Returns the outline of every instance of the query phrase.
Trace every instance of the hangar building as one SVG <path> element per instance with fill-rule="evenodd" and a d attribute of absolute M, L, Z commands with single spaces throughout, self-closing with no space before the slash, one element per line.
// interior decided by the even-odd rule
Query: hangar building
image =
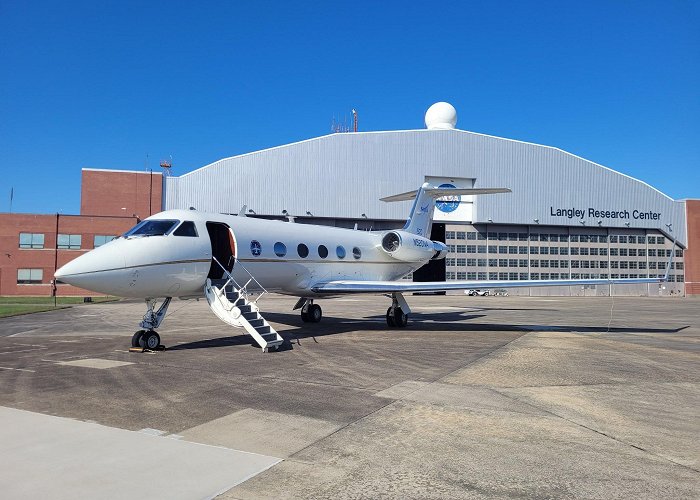
<path fill-rule="evenodd" d="M 450 251 L 445 261 L 434 261 L 409 277 L 415 280 L 503 280 L 649 277 L 663 275 L 671 253 L 674 257 L 670 282 L 660 285 L 531 288 L 515 289 L 509 293 L 542 295 L 700 295 L 700 200 L 673 200 L 648 184 L 560 149 L 455 129 L 458 114 L 450 104 L 438 102 L 426 112 L 426 130 L 339 133 L 223 159 L 178 177 L 131 171 L 82 170 L 81 215 L 0 214 L 0 295 L 43 295 L 51 292 L 50 282 L 56 267 L 127 229 L 137 220 L 162 209 L 187 208 L 213 212 L 238 213 L 245 204 L 247 215 L 378 231 L 403 226 L 412 202 L 382 203 L 379 198 L 416 189 L 424 182 L 457 187 L 508 187 L 512 194 L 452 197 L 439 201 L 431 238 L 446 242 Z M 59 284 L 58 294 L 85 294 L 82 290 Z"/>
<path fill-rule="evenodd" d="M 244 203 L 255 216 L 293 216 L 297 223 L 321 223 L 367 230 L 400 227 L 411 208 L 411 201 L 389 204 L 378 201 L 383 197 L 416 189 L 424 182 L 459 187 L 509 187 L 512 194 L 454 198 L 440 202 L 432 237 L 447 242 L 450 251 L 442 269 L 438 262 L 413 279 L 521 280 L 540 279 L 630 278 L 663 275 L 671 251 L 675 256 L 669 284 L 615 287 L 613 294 L 644 295 L 682 294 L 686 293 L 684 249 L 688 248 L 687 210 L 698 210 L 698 202 L 674 200 L 643 182 L 556 148 L 455 129 L 457 113 L 449 103 L 436 103 L 426 113 L 426 129 L 378 132 L 339 133 L 220 160 L 181 176 L 164 178 L 165 209 L 194 207 L 202 211 L 238 213 Z M 610 286 L 519 289 L 513 293 L 572 295 L 609 295 Z M 700 285 L 693 283 L 689 293 L 700 293 Z M 695 232 L 695 252 L 700 244 L 700 236 Z"/>

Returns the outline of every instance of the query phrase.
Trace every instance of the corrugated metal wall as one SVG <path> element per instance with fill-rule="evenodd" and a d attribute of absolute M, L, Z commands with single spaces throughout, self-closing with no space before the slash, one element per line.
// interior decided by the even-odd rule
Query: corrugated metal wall
<path fill-rule="evenodd" d="M 541 225 L 581 226 L 579 218 L 551 217 L 549 207 L 661 212 L 660 220 L 625 219 L 603 220 L 602 227 L 656 228 L 668 234 L 667 224 L 672 224 L 671 237 L 686 246 L 685 208 L 683 202 L 675 201 L 644 183 L 555 148 L 455 130 L 413 130 L 409 131 L 340 133 L 221 160 L 182 176 L 166 178 L 165 209 L 193 207 L 203 211 L 236 213 L 245 204 L 259 214 L 281 214 L 283 209 L 294 215 L 305 215 L 308 210 L 316 216 L 358 219 L 364 213 L 370 219 L 405 219 L 411 204 L 407 202 L 388 204 L 378 201 L 382 197 L 415 189 L 429 176 L 475 178 L 475 187 L 510 187 L 514 192 L 510 194 L 475 197 L 474 222 L 485 222 L 492 218 L 494 223 L 531 224 L 537 219 Z M 598 227 L 598 220 L 585 216 L 585 225 Z"/>

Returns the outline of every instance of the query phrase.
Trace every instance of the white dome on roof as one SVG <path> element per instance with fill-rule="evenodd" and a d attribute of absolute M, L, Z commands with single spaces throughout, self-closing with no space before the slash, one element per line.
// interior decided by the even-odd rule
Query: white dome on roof
<path fill-rule="evenodd" d="M 428 129 L 454 129 L 457 122 L 457 113 L 455 108 L 450 104 L 446 102 L 437 102 L 428 109 L 425 115 L 425 124 Z"/>

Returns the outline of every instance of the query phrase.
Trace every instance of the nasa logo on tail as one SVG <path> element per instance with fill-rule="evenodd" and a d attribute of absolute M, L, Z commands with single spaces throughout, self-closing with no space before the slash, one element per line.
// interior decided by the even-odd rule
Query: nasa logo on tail
<path fill-rule="evenodd" d="M 444 213 L 450 213 L 454 211 L 458 208 L 461 201 L 461 195 L 455 195 L 453 196 L 446 196 L 439 198 L 436 202 L 436 208 Z M 440 188 L 449 188 L 454 189 L 457 187 L 449 183 L 445 183 L 438 186 Z"/>

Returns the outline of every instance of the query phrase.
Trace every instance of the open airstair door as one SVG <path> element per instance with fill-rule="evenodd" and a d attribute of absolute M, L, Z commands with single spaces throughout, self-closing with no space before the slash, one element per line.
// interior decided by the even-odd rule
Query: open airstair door
<path fill-rule="evenodd" d="M 235 242 L 233 234 L 228 225 L 216 222 L 207 222 L 206 225 L 210 239 L 212 252 L 212 256 L 230 273 L 232 271 L 235 259 Z M 208 276 L 209 279 L 221 279 L 225 277 L 224 269 L 212 259 L 210 270 Z"/>

